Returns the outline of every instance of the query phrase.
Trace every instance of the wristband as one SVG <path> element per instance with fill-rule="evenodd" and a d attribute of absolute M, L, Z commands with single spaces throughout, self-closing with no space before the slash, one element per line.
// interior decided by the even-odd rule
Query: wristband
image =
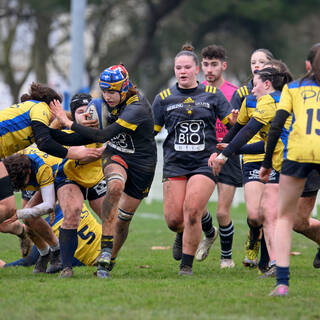
<path fill-rule="evenodd" d="M 216 159 L 219 159 L 220 161 L 220 159 L 224 161 L 225 163 L 228 159 L 228 157 L 227 157 L 221 153 L 220 153 Z"/>

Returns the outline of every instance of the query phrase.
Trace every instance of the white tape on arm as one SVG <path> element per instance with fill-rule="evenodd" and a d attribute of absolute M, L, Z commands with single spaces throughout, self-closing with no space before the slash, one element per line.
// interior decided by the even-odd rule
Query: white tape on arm
<path fill-rule="evenodd" d="M 49 214 L 53 211 L 55 203 L 55 197 L 54 184 L 50 184 L 50 185 L 43 187 L 40 189 L 43 201 L 42 203 L 31 208 L 26 208 L 17 210 L 17 216 L 19 219 L 32 218 L 39 217 L 43 215 Z"/>

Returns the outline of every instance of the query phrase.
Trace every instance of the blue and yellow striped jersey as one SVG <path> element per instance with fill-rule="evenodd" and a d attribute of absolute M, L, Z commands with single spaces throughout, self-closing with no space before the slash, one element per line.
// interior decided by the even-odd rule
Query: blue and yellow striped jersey
<path fill-rule="evenodd" d="M 256 108 L 257 102 L 255 97 L 251 94 L 250 94 L 243 100 L 239 113 L 237 121 L 240 125 L 246 125 L 252 117 L 254 112 Z M 243 154 L 243 162 L 245 163 L 254 162 L 258 162 L 263 161 L 264 157 L 264 154 Z M 258 133 L 247 143 L 249 144 L 258 142 L 263 140 L 259 133 Z"/>
<path fill-rule="evenodd" d="M 85 188 L 89 188 L 93 187 L 101 181 L 104 177 L 102 166 L 102 162 L 101 158 L 94 161 L 88 162 L 79 160 L 65 159 L 60 164 L 58 173 L 56 178 L 57 180 L 66 178 L 77 183 Z M 102 147 L 102 143 L 93 143 L 85 146 L 88 148 L 98 148 Z M 64 130 L 70 133 L 74 131 L 68 130 Z"/>
<path fill-rule="evenodd" d="M 0 112 L 0 158 L 3 158 L 21 150 L 32 144 L 34 141 L 34 137 L 31 126 L 31 121 L 38 121 L 48 126 L 51 118 L 51 112 L 49 106 L 44 102 L 32 100 L 13 105 L 1 111 Z"/>
<path fill-rule="evenodd" d="M 20 152 L 26 154 L 29 158 L 31 162 L 31 172 L 29 180 L 25 190 L 32 190 L 34 191 L 51 184 L 54 183 L 55 177 L 57 173 L 59 165 L 62 161 L 62 159 L 55 157 L 41 151 L 35 146 L 31 146 Z"/>
<path fill-rule="evenodd" d="M 301 84 L 299 79 L 284 86 L 278 108 L 278 110 L 284 110 L 293 115 L 292 129 L 290 130 L 288 139 L 286 143 L 286 148 L 284 158 L 293 161 L 304 163 L 320 163 L 320 150 L 319 146 L 320 136 L 320 85 L 313 80 L 307 79 L 302 82 Z"/>
<path fill-rule="evenodd" d="M 281 92 L 276 90 L 275 92 L 263 96 L 258 100 L 256 108 L 253 113 L 252 117 L 264 125 L 260 130 L 259 133 L 261 137 L 265 142 L 266 146 L 269 131 L 271 123 L 275 116 L 277 109 L 278 104 L 280 100 Z M 280 171 L 282 163 L 285 145 L 286 141 L 287 141 L 290 128 L 292 122 L 292 118 L 291 116 L 287 118 L 286 122 L 274 151 L 272 161 L 272 166 L 276 171 Z"/>
<path fill-rule="evenodd" d="M 93 265 L 100 252 L 101 237 L 102 233 L 102 228 L 84 203 L 83 206 L 80 218 L 80 223 L 77 230 L 78 238 L 78 245 L 74 257 L 81 262 L 86 265 L 91 266 Z M 63 215 L 62 211 L 59 206 L 55 211 L 56 214 L 54 223 L 51 226 L 55 234 L 59 239 L 59 229 L 62 223 L 63 219 Z"/>

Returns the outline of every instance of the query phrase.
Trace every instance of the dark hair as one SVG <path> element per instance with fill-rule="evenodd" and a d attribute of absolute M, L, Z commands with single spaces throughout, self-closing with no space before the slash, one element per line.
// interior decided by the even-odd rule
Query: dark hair
<path fill-rule="evenodd" d="M 224 47 L 217 45 L 210 45 L 204 48 L 203 48 L 201 52 L 202 58 L 215 59 L 217 59 L 221 61 L 226 61 L 226 55 Z"/>
<path fill-rule="evenodd" d="M 35 100 L 44 102 L 48 104 L 49 105 L 51 101 L 56 100 L 60 100 L 58 101 L 62 102 L 62 98 L 56 91 L 49 87 L 42 85 L 43 84 L 33 82 L 30 87 L 29 92 L 28 94 L 23 94 L 20 99 L 22 103 L 23 102 L 30 100 Z"/>
<path fill-rule="evenodd" d="M 254 50 L 251 55 L 251 56 L 255 53 L 259 52 L 263 52 L 266 56 L 268 61 L 269 60 L 272 60 L 274 58 L 273 55 L 270 50 L 264 48 L 260 48 L 255 50 Z"/>
<path fill-rule="evenodd" d="M 275 90 L 279 90 L 281 91 L 284 85 L 289 82 L 293 80 L 292 76 L 289 71 L 288 69 L 284 71 L 280 71 L 276 68 L 272 67 L 268 67 L 260 70 L 256 70 L 254 73 L 255 75 L 259 75 L 263 82 L 269 80 Z"/>
<path fill-rule="evenodd" d="M 314 78 L 315 81 L 319 84 L 320 84 L 320 43 L 316 43 L 316 44 L 312 46 L 307 57 L 307 60 L 310 61 L 311 65 L 311 69 L 302 77 L 300 81 L 300 86 L 304 79 L 310 79 Z"/>
<path fill-rule="evenodd" d="M 194 52 L 194 48 L 191 44 L 191 43 L 186 42 L 182 47 L 182 51 L 181 51 L 176 55 L 175 60 L 177 57 L 184 56 L 191 56 L 193 59 L 196 65 L 199 66 L 199 60 L 197 56 Z"/>
<path fill-rule="evenodd" d="M 17 153 L 12 155 L 11 155 L 2 160 L 8 172 L 11 181 L 15 190 L 20 190 L 25 188 L 26 184 L 26 180 L 30 172 L 31 164 L 30 160 L 28 156 L 24 154 Z"/>
<path fill-rule="evenodd" d="M 72 120 L 75 120 L 75 112 L 79 107 L 88 105 L 92 99 L 91 95 L 90 94 L 82 93 L 76 93 L 71 99 L 70 105 L 70 109 L 72 117 Z"/>
<path fill-rule="evenodd" d="M 311 65 L 313 62 L 317 52 L 320 47 L 320 42 L 319 42 L 315 44 L 311 47 L 311 48 L 307 56 L 307 61 L 310 61 Z"/>

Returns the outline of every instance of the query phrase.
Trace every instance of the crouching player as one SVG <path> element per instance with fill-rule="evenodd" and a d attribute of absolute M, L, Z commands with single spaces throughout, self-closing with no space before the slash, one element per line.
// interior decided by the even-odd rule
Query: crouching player
<path fill-rule="evenodd" d="M 72 260 L 72 266 L 93 266 L 98 256 L 100 251 L 101 231 L 101 225 L 97 221 L 92 214 L 88 209 L 84 203 L 80 217 L 80 222 L 79 226 L 77 230 L 78 244 L 76 251 Z M 30 266 L 35 264 L 39 258 L 39 252 L 34 245 L 29 256 L 23 258 L 9 263 L 2 262 L 2 267 L 21 266 Z M 59 205 L 57 205 L 55 211 L 55 218 L 54 222 L 50 224 L 56 236 L 59 237 L 59 233 L 60 227 L 63 222 L 63 214 L 61 209 Z M 49 223 L 49 218 L 46 218 L 47 222 Z"/>
<path fill-rule="evenodd" d="M 40 215 L 51 214 L 54 210 L 56 200 L 55 196 L 54 183 L 55 176 L 61 159 L 49 155 L 41 151 L 36 147 L 31 146 L 25 149 L 23 154 L 19 153 L 11 155 L 3 160 L 4 164 L 15 189 L 16 190 L 25 190 L 40 191 L 33 196 L 23 209 L 18 209 L 15 217 L 23 220 L 30 230 L 29 234 L 42 239 L 41 245 L 38 248 L 40 256 L 33 271 L 35 273 L 39 273 L 43 272 L 52 273 L 58 272 L 61 268 L 60 250 L 59 241 L 46 221 Z M 46 266 L 50 260 L 50 266 Z"/>

